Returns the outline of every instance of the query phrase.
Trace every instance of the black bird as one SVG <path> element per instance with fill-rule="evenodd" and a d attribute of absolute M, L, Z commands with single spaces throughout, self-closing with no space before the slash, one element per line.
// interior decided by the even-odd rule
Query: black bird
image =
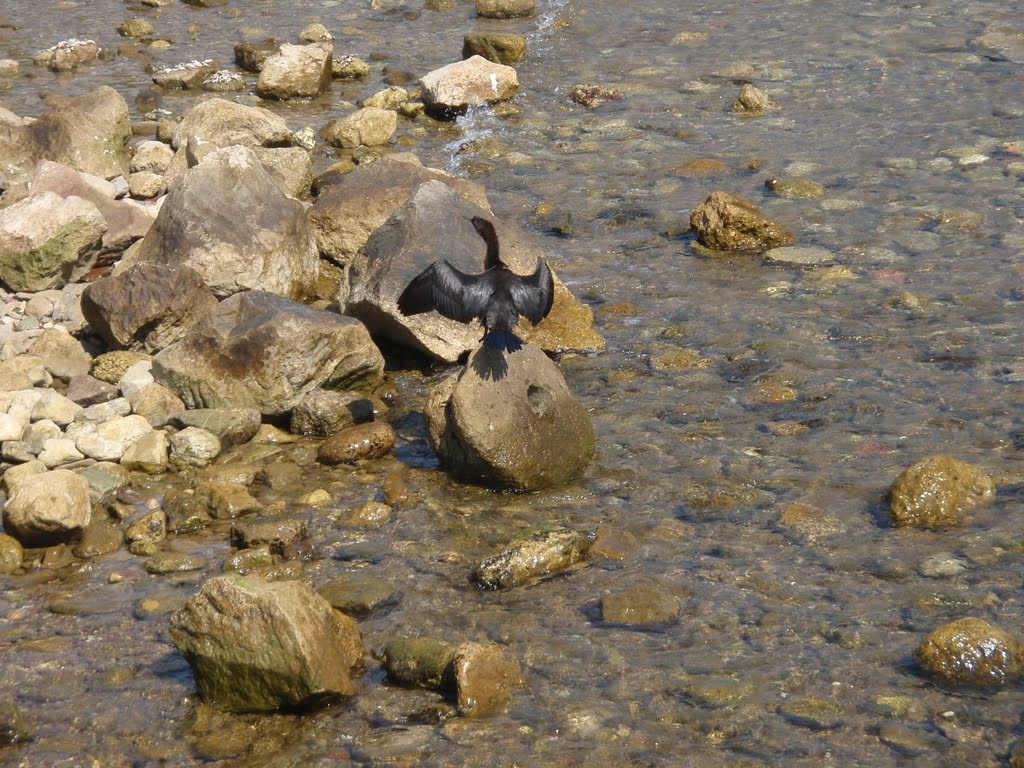
<path fill-rule="evenodd" d="M 470 221 L 487 246 L 483 272 L 475 275 L 464 274 L 445 260 L 436 261 L 413 279 L 398 298 L 398 309 L 404 315 L 414 315 L 435 309 L 443 316 L 466 324 L 478 318 L 485 327 L 484 344 L 492 349 L 513 352 L 522 348 L 522 341 L 513 332 L 520 314 L 536 325 L 549 313 L 553 300 L 553 278 L 546 261 L 539 257 L 537 268 L 530 276 L 520 276 L 511 271 L 500 259 L 498 238 L 493 223 L 481 217 L 473 217 Z"/>

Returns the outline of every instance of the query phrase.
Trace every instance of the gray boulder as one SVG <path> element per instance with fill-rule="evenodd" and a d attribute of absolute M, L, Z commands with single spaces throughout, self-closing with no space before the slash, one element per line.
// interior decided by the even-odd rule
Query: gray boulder
<path fill-rule="evenodd" d="M 488 212 L 464 200 L 450 187 L 439 181 L 427 181 L 374 233 L 349 265 L 347 297 L 343 286 L 339 301 L 346 313 L 363 321 L 372 333 L 418 349 L 438 359 L 452 363 L 477 346 L 483 334 L 480 325 L 458 323 L 433 312 L 406 317 L 397 310 L 397 299 L 411 279 L 436 260 L 445 259 L 462 272 L 473 274 L 482 272 L 485 246 L 468 220 L 477 214 L 493 219 Z M 598 349 L 604 344 L 592 329 L 592 317 L 555 276 L 555 302 L 548 317 L 535 328 L 523 321 L 520 335 L 552 351 Z M 533 239 L 517 226 L 496 221 L 503 261 L 517 274 L 532 274 L 543 252 Z"/>
<path fill-rule="evenodd" d="M 345 268 L 375 230 L 403 205 L 422 183 L 429 180 L 438 180 L 448 185 L 470 203 L 489 212 L 490 208 L 485 189 L 477 183 L 455 177 L 439 170 L 427 168 L 411 163 L 384 158 L 376 162 L 359 166 L 346 175 L 340 183 L 327 186 L 320 194 L 308 212 L 308 218 L 313 230 L 320 255 Z"/>
<path fill-rule="evenodd" d="M 3 522 L 4 530 L 26 546 L 46 546 L 66 541 L 89 524 L 91 513 L 91 506 L 88 481 L 72 471 L 57 469 L 25 478 L 19 483 L 3 509 Z"/>
<path fill-rule="evenodd" d="M 50 191 L 20 201 L 0 210 L 0 280 L 12 290 L 34 292 L 60 287 L 79 278 L 91 269 L 98 257 L 106 224 L 95 205 L 79 197 L 61 198 Z"/>
<path fill-rule="evenodd" d="M 312 98 L 324 93 L 331 83 L 333 47 L 330 43 L 318 42 L 306 45 L 281 44 L 278 54 L 267 57 L 263 63 L 256 85 L 256 93 L 263 98 L 272 99 Z"/>
<path fill-rule="evenodd" d="M 506 355 L 481 345 L 470 357 L 465 369 L 439 384 L 431 393 L 425 412 L 431 443 L 454 478 L 493 487 L 531 491 L 563 483 L 584 471 L 595 449 L 594 433 L 588 412 L 572 395 L 556 365 L 536 345 L 526 344 L 521 350 Z"/>
<path fill-rule="evenodd" d="M 296 300 L 312 295 L 318 271 L 318 254 L 302 203 L 284 194 L 250 148 L 233 146 L 213 151 L 203 162 L 187 171 L 167 197 L 150 231 L 138 246 L 136 261 L 176 266 L 189 266 L 196 270 L 213 293 L 221 298 L 246 290 L 265 290 Z"/>
<path fill-rule="evenodd" d="M 140 350 L 152 354 L 182 339 L 210 308 L 218 301 L 194 269 L 183 265 L 175 266 L 151 263 L 137 263 L 114 275 L 103 278 L 89 285 L 82 294 L 81 305 L 83 314 L 94 330 L 113 348 Z"/>
<path fill-rule="evenodd" d="M 171 617 L 170 632 L 174 644 L 191 665 L 199 694 L 204 700 L 232 711 L 272 711 L 281 708 L 293 709 L 353 695 L 358 687 L 353 675 L 362 666 L 363 648 L 356 621 L 335 610 L 305 582 L 292 580 L 268 582 L 254 576 L 227 575 L 211 579 Z"/>
<path fill-rule="evenodd" d="M 161 351 L 153 360 L 153 376 L 181 397 L 190 408 L 257 408 L 265 415 L 280 415 L 288 412 L 316 387 L 343 388 L 375 383 L 383 372 L 383 359 L 364 326 L 356 320 L 295 302 L 266 292 L 252 291 L 235 295 L 210 310 L 182 341 Z"/>
<path fill-rule="evenodd" d="M 294 138 L 283 118 L 263 108 L 248 106 L 219 98 L 209 98 L 193 106 L 174 129 L 171 145 L 174 149 L 184 149 L 192 139 L 211 143 L 218 147 L 225 147 L 234 145 L 272 147 L 293 146 Z"/>
<path fill-rule="evenodd" d="M 351 148 L 362 146 L 376 146 L 388 144 L 397 129 L 397 114 L 392 110 L 371 106 L 366 106 L 329 123 L 322 131 L 323 139 L 334 147 Z"/>

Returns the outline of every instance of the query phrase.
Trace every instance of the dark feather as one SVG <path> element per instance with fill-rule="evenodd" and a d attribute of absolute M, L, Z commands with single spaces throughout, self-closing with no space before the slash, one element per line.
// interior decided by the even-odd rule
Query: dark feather
<path fill-rule="evenodd" d="M 539 257 L 537 269 L 531 275 L 522 277 L 511 285 L 513 303 L 517 312 L 527 318 L 531 323 L 535 325 L 542 321 L 550 312 L 553 302 L 554 288 L 552 275 L 546 261 Z"/>

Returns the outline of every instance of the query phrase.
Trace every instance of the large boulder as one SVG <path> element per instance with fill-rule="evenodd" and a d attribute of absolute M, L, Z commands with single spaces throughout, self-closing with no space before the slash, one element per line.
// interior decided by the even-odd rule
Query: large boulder
<path fill-rule="evenodd" d="M 0 210 L 0 280 L 11 290 L 36 292 L 61 287 L 79 278 L 92 268 L 100 252 L 102 237 L 108 227 L 96 206 L 86 200 L 74 196 L 63 199 L 50 191 L 24 199 Z"/>
<path fill-rule="evenodd" d="M 757 250 L 792 245 L 796 238 L 781 225 L 765 216 L 757 206 L 735 195 L 716 190 L 708 196 L 705 201 L 691 212 L 690 223 L 699 243 L 708 248 L 719 250 Z"/>
<path fill-rule="evenodd" d="M 58 469 L 26 478 L 19 483 L 3 509 L 3 528 L 25 546 L 46 546 L 66 541 L 88 525 L 91 517 L 91 505 L 89 493 L 89 482 L 83 477 L 66 469 Z"/>
<path fill-rule="evenodd" d="M 313 228 L 320 255 L 344 268 L 367 241 L 371 234 L 401 206 L 424 181 L 437 180 L 448 185 L 468 202 L 489 212 L 490 208 L 486 192 L 480 184 L 452 176 L 442 171 L 386 158 L 376 162 L 359 166 L 346 175 L 341 183 L 331 185 L 323 189 L 308 213 L 309 222 Z"/>
<path fill-rule="evenodd" d="M 234 295 L 210 310 L 182 341 L 164 349 L 153 359 L 153 376 L 179 396 L 191 408 L 258 408 L 263 415 L 288 414 L 310 391 L 318 387 L 344 389 L 375 384 L 383 372 L 383 358 L 360 321 L 314 308 L 266 292 L 252 291 Z"/>
<path fill-rule="evenodd" d="M 307 45 L 282 44 L 278 53 L 265 59 L 256 84 L 257 94 L 263 98 L 272 99 L 312 98 L 324 93 L 331 83 L 333 47 L 330 43 L 318 42 Z"/>
<path fill-rule="evenodd" d="M 477 54 L 467 59 L 444 66 L 425 75 L 420 81 L 423 91 L 423 100 L 429 112 L 440 117 L 453 117 L 465 112 L 469 107 L 495 103 L 512 98 L 518 90 L 518 75 L 512 67 L 490 61 Z"/>
<path fill-rule="evenodd" d="M 153 354 L 181 339 L 218 300 L 191 267 L 145 263 L 137 263 L 115 275 L 103 278 L 87 286 L 82 295 L 81 304 L 83 314 L 92 327 L 113 348 L 139 350 Z"/>
<path fill-rule="evenodd" d="M 443 382 L 432 391 L 425 412 L 431 444 L 455 479 L 496 487 L 530 491 L 563 483 L 583 471 L 594 453 L 595 441 L 589 414 L 570 392 L 556 365 L 536 346 L 528 343 L 520 350 L 507 355 L 482 345 L 470 358 L 466 368 Z"/>
<path fill-rule="evenodd" d="M 354 675 L 363 664 L 363 647 L 356 621 L 337 611 L 305 582 L 293 580 L 269 582 L 255 576 L 226 575 L 210 579 L 171 617 L 170 632 L 174 644 L 191 665 L 199 694 L 204 700 L 228 710 L 261 712 L 307 707 L 354 695 L 358 687 Z"/>
<path fill-rule="evenodd" d="M 312 295 L 318 272 L 318 257 L 313 236 L 302 203 L 284 194 L 250 147 L 231 146 L 213 151 L 200 163 L 186 172 L 167 197 L 150 231 L 137 247 L 136 261 L 176 266 L 188 266 L 196 270 L 215 295 L 222 298 L 244 290 L 263 290 L 299 300 Z"/>
<path fill-rule="evenodd" d="M 427 181 L 374 233 L 349 266 L 349 295 L 338 298 L 346 313 L 362 320 L 372 332 L 451 363 L 477 346 L 483 333 L 479 323 L 464 324 L 446 318 L 435 312 L 404 317 L 397 309 L 397 298 L 412 279 L 435 260 L 446 259 L 458 270 L 471 274 L 482 272 L 485 246 L 468 219 L 477 215 L 491 218 L 487 211 L 466 201 L 441 181 Z M 534 329 L 521 326 L 521 335 L 529 341 L 536 336 L 551 351 L 599 349 L 604 345 L 592 328 L 592 316 L 555 276 L 555 301 L 550 315 Z M 502 258 L 512 271 L 523 275 L 533 273 L 543 252 L 531 237 L 516 226 L 497 221 Z"/>
<path fill-rule="evenodd" d="M 294 142 L 293 134 L 288 128 L 284 118 L 263 108 L 248 106 L 219 98 L 209 98 L 193 106 L 185 115 L 174 131 L 171 144 L 174 149 L 184 149 L 193 138 L 220 147 L 235 145 L 271 147 L 292 146 Z"/>

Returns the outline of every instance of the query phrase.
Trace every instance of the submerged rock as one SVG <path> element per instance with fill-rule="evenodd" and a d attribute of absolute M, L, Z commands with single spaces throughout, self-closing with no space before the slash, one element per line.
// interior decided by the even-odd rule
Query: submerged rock
<path fill-rule="evenodd" d="M 976 467 L 949 456 L 937 455 L 920 460 L 900 474 L 893 483 L 889 491 L 890 519 L 894 527 L 936 528 L 961 524 L 966 513 L 978 504 L 988 502 L 994 497 L 995 487 L 992 478 Z"/>
<path fill-rule="evenodd" d="M 518 661 L 505 649 L 493 643 L 463 643 L 456 648 L 453 663 L 458 711 L 462 717 L 483 717 L 502 712 L 511 700 L 513 689 L 522 685 L 521 670 Z"/>
<path fill-rule="evenodd" d="M 963 618 L 941 626 L 931 633 L 914 651 L 914 658 L 928 675 L 946 684 L 985 687 L 1000 687 L 1020 679 L 1022 671 L 1022 646 L 1017 640 L 1004 631 L 978 618 Z"/>
<path fill-rule="evenodd" d="M 492 487 L 534 490 L 567 482 L 585 469 L 594 451 L 594 432 L 588 413 L 570 392 L 556 365 L 537 347 L 529 343 L 519 351 L 506 355 L 482 345 L 470 358 L 465 369 L 443 382 L 433 391 L 425 411 L 431 443 L 449 471 L 455 478 Z"/>
<path fill-rule="evenodd" d="M 562 527 L 531 528 L 519 532 L 501 552 L 481 562 L 473 571 L 472 578 L 479 586 L 490 589 L 508 589 L 567 569 L 576 564 L 589 559 L 591 541 L 585 534 Z"/>
<path fill-rule="evenodd" d="M 533 16 L 535 9 L 535 0 L 476 0 L 476 10 L 479 15 L 486 18 L 501 19 L 519 18 Z"/>
<path fill-rule="evenodd" d="M 400 686 L 432 689 L 437 690 L 454 689 L 454 671 L 453 666 L 456 650 L 454 645 L 444 640 L 428 637 L 407 639 L 402 638 L 393 640 L 387 644 L 383 656 L 382 663 L 390 681 Z"/>
<path fill-rule="evenodd" d="M 791 245 L 795 242 L 795 237 L 782 226 L 768 218 L 753 204 L 734 195 L 716 190 L 708 196 L 705 201 L 691 212 L 690 224 L 699 242 L 706 247 L 721 250 L 756 250 Z"/>
<path fill-rule="evenodd" d="M 57 469 L 22 479 L 3 508 L 2 517 L 5 532 L 16 538 L 21 544 L 29 546 L 47 546 L 68 540 L 88 525 L 91 517 L 91 505 L 88 480 L 73 472 L 65 469 Z"/>
<path fill-rule="evenodd" d="M 525 56 L 527 48 L 527 42 L 525 38 L 519 35 L 494 33 L 470 33 L 465 35 L 462 52 L 463 59 L 467 59 L 478 55 L 490 61 L 504 65 L 510 65 L 516 63 Z"/>
<path fill-rule="evenodd" d="M 198 692 L 204 700 L 232 711 L 270 711 L 308 706 L 355 694 L 358 685 L 352 674 L 362 665 L 363 647 L 356 622 L 334 609 L 305 582 L 290 580 L 269 583 L 255 576 L 228 575 L 212 578 L 171 619 L 170 634 L 177 648 L 192 666 Z"/>
<path fill-rule="evenodd" d="M 649 586 L 642 586 L 602 596 L 600 603 L 602 618 L 605 622 L 642 627 L 660 626 L 677 621 L 680 615 L 680 607 L 678 598 L 663 587 Z"/>

